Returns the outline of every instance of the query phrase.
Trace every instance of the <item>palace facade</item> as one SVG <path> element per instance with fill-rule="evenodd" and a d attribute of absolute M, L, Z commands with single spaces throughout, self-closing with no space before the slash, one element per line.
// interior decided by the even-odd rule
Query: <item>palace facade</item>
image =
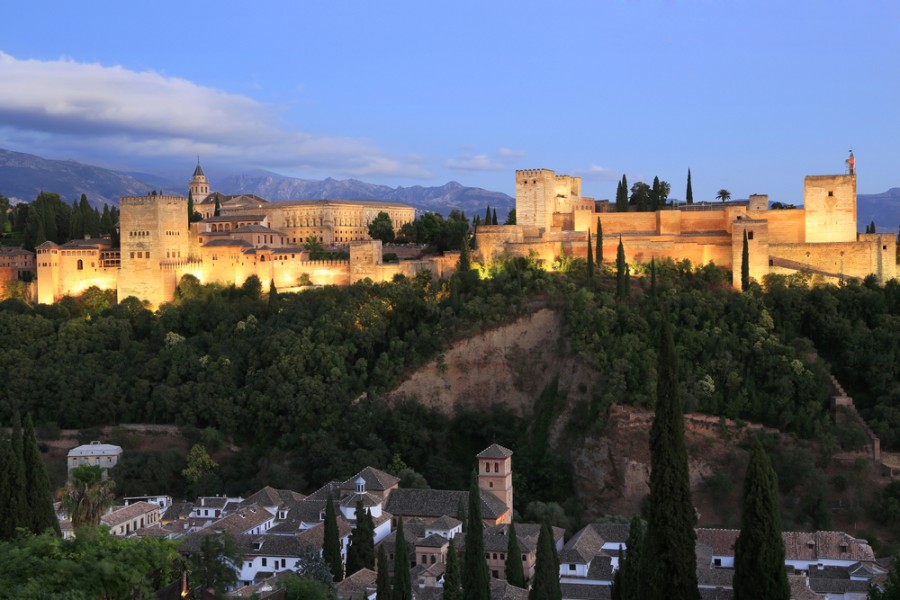
<path fill-rule="evenodd" d="M 77 295 L 93 285 L 103 289 L 116 289 L 119 301 L 132 295 L 155 306 L 173 299 L 176 286 L 183 275 L 191 274 L 203 283 L 241 284 L 255 274 L 265 286 L 272 281 L 279 290 L 294 289 L 302 285 L 347 284 L 359 280 L 388 281 L 398 274 L 412 276 L 426 269 L 438 277 L 455 264 L 456 255 L 388 264 L 382 263 L 381 242 L 368 238 L 368 223 L 382 211 L 390 215 L 395 229 L 415 219 L 415 208 L 404 204 L 345 200 L 324 200 L 273 202 L 251 195 L 225 195 L 212 191 L 199 163 L 188 186 L 202 220 L 188 223 L 188 198 L 155 194 L 120 198 L 120 249 L 114 249 L 110 239 L 76 240 L 60 245 L 47 241 L 36 248 L 37 301 L 51 304 L 66 295 Z M 303 244 L 316 237 L 324 246 L 349 247 L 350 260 L 312 260 Z"/>

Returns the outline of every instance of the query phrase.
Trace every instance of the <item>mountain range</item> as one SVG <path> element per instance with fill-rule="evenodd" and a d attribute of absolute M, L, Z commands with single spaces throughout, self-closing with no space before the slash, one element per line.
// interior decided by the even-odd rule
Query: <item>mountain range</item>
<path fill-rule="evenodd" d="M 452 181 L 441 186 L 429 187 L 420 186 L 392 187 L 368 183 L 354 179 L 340 180 L 329 178 L 321 181 L 293 178 L 262 170 L 255 170 L 239 174 L 232 174 L 210 182 L 211 188 L 226 194 L 253 194 L 269 200 L 334 199 L 385 201 L 406 203 L 420 210 L 447 214 L 453 209 L 460 209 L 470 216 L 483 213 L 486 206 L 496 207 L 499 220 L 505 219 L 507 213 L 515 204 L 515 200 L 506 194 L 463 185 Z M 84 192 L 92 205 L 102 209 L 104 203 L 117 205 L 120 196 L 142 195 L 154 190 L 183 195 L 187 190 L 188 176 L 181 182 L 139 172 L 123 172 L 71 161 L 51 160 L 28 154 L 0 149 L 0 193 L 15 201 L 31 201 L 42 191 L 54 191 L 67 201 L 77 200 Z"/>
<path fill-rule="evenodd" d="M 509 210 L 515 206 L 515 199 L 506 194 L 465 185 L 452 181 L 440 186 L 426 187 L 422 186 L 396 187 L 368 183 L 354 179 L 309 180 L 289 177 L 263 170 L 255 170 L 237 174 L 231 174 L 210 182 L 212 189 L 228 194 L 253 194 L 269 200 L 328 199 L 369 200 L 407 203 L 422 211 L 431 211 L 446 215 L 453 209 L 460 209 L 470 217 L 483 214 L 486 206 L 496 207 L 498 218 L 502 223 Z M 122 172 L 72 161 L 50 160 L 29 154 L 0 149 L 0 193 L 16 201 L 31 201 L 42 191 L 56 192 L 67 201 L 77 200 L 84 192 L 92 205 L 102 208 L 104 202 L 116 206 L 120 196 L 142 195 L 154 190 L 185 195 L 188 178 L 176 181 L 140 172 Z M 896 233 L 900 218 L 900 186 L 877 194 L 858 194 L 858 223 L 860 231 L 873 220 L 879 232 Z"/>

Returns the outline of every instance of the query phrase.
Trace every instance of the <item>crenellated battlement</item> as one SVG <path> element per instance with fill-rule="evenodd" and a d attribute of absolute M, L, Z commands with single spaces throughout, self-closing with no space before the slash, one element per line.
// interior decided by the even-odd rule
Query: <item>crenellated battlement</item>
<path fill-rule="evenodd" d="M 180 196 L 158 195 L 152 195 L 148 194 L 143 196 L 129 196 L 120 198 L 120 206 L 144 206 L 166 204 L 173 205 L 187 202 L 187 198 Z"/>
<path fill-rule="evenodd" d="M 555 176 L 554 170 L 540 168 L 538 169 L 532 169 L 516 170 L 516 175 L 517 179 L 522 178 L 530 177 L 534 177 Z"/>

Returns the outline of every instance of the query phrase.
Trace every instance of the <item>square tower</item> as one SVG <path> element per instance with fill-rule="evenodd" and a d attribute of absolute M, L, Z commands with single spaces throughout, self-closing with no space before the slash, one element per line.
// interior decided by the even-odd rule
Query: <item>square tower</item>
<path fill-rule="evenodd" d="M 845 175 L 807 176 L 804 180 L 805 242 L 810 243 L 835 242 L 856 242 L 857 228 L 856 174 Z"/>
<path fill-rule="evenodd" d="M 512 514 L 513 507 L 513 490 L 511 461 L 512 451 L 497 444 L 493 444 L 477 455 L 479 485 L 481 489 L 489 492 L 502 501 Z"/>
<path fill-rule="evenodd" d="M 516 170 L 516 216 L 518 225 L 539 228 L 549 232 L 553 222 L 553 214 L 556 208 L 557 182 L 554 171 L 546 169 Z"/>
<path fill-rule="evenodd" d="M 165 277 L 174 277 L 175 269 L 167 268 L 188 259 L 190 246 L 186 198 L 177 196 L 149 195 L 134 197 L 123 197 L 120 201 L 120 225 L 121 257 L 118 296 L 119 302 L 130 295 L 145 300 L 156 306 L 171 299 L 166 292 Z"/>

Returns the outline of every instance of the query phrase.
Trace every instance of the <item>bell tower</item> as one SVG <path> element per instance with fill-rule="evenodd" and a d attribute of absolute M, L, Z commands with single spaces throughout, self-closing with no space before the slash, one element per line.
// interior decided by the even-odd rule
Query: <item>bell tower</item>
<path fill-rule="evenodd" d="M 479 485 L 481 489 L 489 492 L 502 501 L 512 514 L 513 504 L 513 493 L 511 459 L 512 451 L 497 444 L 493 444 L 477 455 Z"/>
<path fill-rule="evenodd" d="M 209 184 L 198 158 L 198 162 L 189 184 L 189 190 L 194 203 L 199 203 L 209 195 Z"/>

